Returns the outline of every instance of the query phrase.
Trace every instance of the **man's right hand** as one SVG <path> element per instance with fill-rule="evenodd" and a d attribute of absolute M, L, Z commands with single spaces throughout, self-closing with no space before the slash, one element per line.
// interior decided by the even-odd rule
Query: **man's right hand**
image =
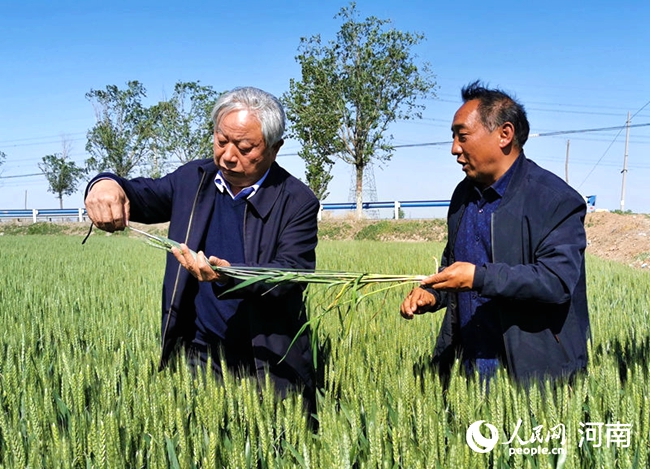
<path fill-rule="evenodd" d="M 400 312 L 403 318 L 408 319 L 413 319 L 414 314 L 422 314 L 430 310 L 436 304 L 436 299 L 434 295 L 422 288 L 419 287 L 412 290 L 407 296 L 401 305 Z"/>
<path fill-rule="evenodd" d="M 112 232 L 122 230 L 127 226 L 130 214 L 130 203 L 122 187 L 115 181 L 111 179 L 103 179 L 94 183 L 85 200 L 86 211 L 89 217 L 97 228 L 105 231 Z"/>

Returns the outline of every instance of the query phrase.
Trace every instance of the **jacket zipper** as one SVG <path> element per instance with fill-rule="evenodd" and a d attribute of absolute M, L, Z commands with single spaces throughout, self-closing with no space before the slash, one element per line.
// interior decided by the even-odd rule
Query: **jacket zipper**
<path fill-rule="evenodd" d="M 168 329 L 170 320 L 172 308 L 174 303 L 181 271 L 182 266 L 179 264 L 172 294 L 170 302 L 169 310 L 167 312 L 167 318 L 161 340 L 161 349 L 164 349 L 165 339 Z M 186 235 L 184 243 L 187 244 L 189 237 L 193 220 L 194 213 L 203 182 L 204 182 L 206 173 L 203 172 L 193 203 L 188 224 Z M 161 359 L 162 362 L 162 356 Z"/>
<path fill-rule="evenodd" d="M 244 262 L 248 262 L 247 248 L 246 237 L 246 224 L 248 208 L 248 203 L 246 203 L 244 207 L 244 214 L 243 227 L 242 236 L 243 240 L 244 256 Z"/>
<path fill-rule="evenodd" d="M 495 244 L 494 227 L 494 223 L 495 213 L 492 213 L 490 219 L 490 244 L 492 257 L 491 262 L 496 263 L 497 261 L 495 253 Z M 506 361 L 505 365 L 506 369 L 510 369 L 510 363 L 512 363 L 511 355 L 510 355 L 509 351 L 505 345 L 505 335 L 502 331 L 502 337 L 504 341 L 504 345 L 505 359 Z"/>
<path fill-rule="evenodd" d="M 495 214 L 493 213 L 492 213 L 490 219 L 490 243 L 492 258 L 491 262 L 493 263 L 497 262 L 496 261 L 494 242 L 494 218 Z"/>

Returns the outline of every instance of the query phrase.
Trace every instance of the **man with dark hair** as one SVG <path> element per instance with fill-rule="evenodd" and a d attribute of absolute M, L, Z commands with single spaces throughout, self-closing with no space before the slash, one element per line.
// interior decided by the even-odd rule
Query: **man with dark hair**
<path fill-rule="evenodd" d="M 315 412 L 315 376 L 308 328 L 303 330 L 306 321 L 302 287 L 296 284 L 271 288 L 267 285 L 249 285 L 225 298 L 224 294 L 236 281 L 216 273 L 210 265 L 242 264 L 314 270 L 319 202 L 309 188 L 275 163 L 285 128 L 285 113 L 277 98 L 257 88 L 245 87 L 226 92 L 218 99 L 212 114 L 214 125 L 214 158 L 193 160 L 160 179 L 141 178 L 127 179 L 106 173 L 96 176 L 87 187 L 85 202 L 89 217 L 98 228 L 111 232 L 125 228 L 130 220 L 146 223 L 169 223 L 169 238 L 183 242 L 181 251 L 176 249 L 168 255 L 163 287 L 161 367 L 167 364 L 175 351 L 182 350 L 193 368 L 204 368 L 212 355 L 212 368 L 217 375 L 221 375 L 221 358 L 230 370 L 262 378 L 268 373 L 279 393 L 285 395 L 288 390 L 302 390 L 308 409 Z M 199 253 L 196 260 L 190 254 L 188 247 Z"/>
<path fill-rule="evenodd" d="M 587 343 L 590 332 L 586 293 L 584 250 L 586 246 L 584 223 L 586 206 L 582 197 L 562 180 L 525 157 L 523 147 L 528 137 L 529 125 L 523 106 L 501 90 L 485 88 L 479 81 L 462 88 L 463 104 L 455 114 L 451 128 L 453 137 L 452 153 L 466 174 L 453 193 L 448 213 L 448 241 L 443 253 L 440 271 L 424 280 L 421 286 L 411 291 L 401 305 L 401 315 L 409 320 L 416 314 L 447 308 L 434 353 L 434 361 L 446 375 L 456 357 L 460 356 L 467 372 L 477 371 L 482 378 L 490 378 L 499 366 L 504 366 L 517 381 L 526 382 L 544 377 L 570 377 L 587 366 Z"/>

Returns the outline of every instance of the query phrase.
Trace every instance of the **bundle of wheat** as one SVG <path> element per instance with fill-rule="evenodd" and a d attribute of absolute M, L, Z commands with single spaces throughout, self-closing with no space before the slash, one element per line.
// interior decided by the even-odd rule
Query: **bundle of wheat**
<path fill-rule="evenodd" d="M 293 269 L 257 266 L 219 266 L 211 265 L 214 270 L 241 281 L 231 288 L 227 293 L 243 288 L 255 283 L 262 282 L 270 285 L 270 288 L 277 285 L 289 283 L 320 284 L 330 287 L 340 286 L 341 289 L 335 298 L 335 305 L 345 292 L 352 291 L 359 292 L 369 285 L 388 285 L 368 292 L 374 294 L 401 285 L 411 283 L 418 283 L 426 277 L 422 275 L 402 275 L 374 274 L 357 272 L 326 271 Z M 168 251 L 175 247 L 180 250 L 180 243 L 165 237 L 154 235 L 130 226 L 130 230 L 146 237 L 148 244 L 154 247 Z M 196 258 L 197 253 L 190 249 L 191 254 Z M 357 295 L 357 301 L 361 298 Z"/>

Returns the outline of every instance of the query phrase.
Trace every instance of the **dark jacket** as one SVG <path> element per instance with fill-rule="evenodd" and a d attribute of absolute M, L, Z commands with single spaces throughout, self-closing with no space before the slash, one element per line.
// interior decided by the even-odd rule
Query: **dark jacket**
<path fill-rule="evenodd" d="M 586 206 L 583 198 L 558 177 L 527 159 L 522 153 L 519 158 L 525 158 L 516 169 L 500 204 L 491 219 L 492 263 L 476 267 L 473 289 L 482 295 L 499 301 L 499 318 L 503 336 L 507 368 L 514 378 L 521 381 L 544 375 L 556 377 L 573 375 L 576 371 L 586 367 L 589 326 L 586 292 L 584 251 L 586 247 L 584 224 Z M 435 350 L 434 361 L 439 363 L 443 372 L 447 371 L 459 353 L 457 294 L 436 292 L 438 308 L 447 307 Z M 454 247 L 458 228 L 472 188 L 472 182 L 466 178 L 456 187 L 451 200 L 448 215 L 448 240 L 441 263 L 442 268 L 454 262 Z"/>
<path fill-rule="evenodd" d="M 256 194 L 246 204 L 244 219 L 244 252 L 246 264 L 302 269 L 314 269 L 317 240 L 317 216 L 320 203 L 310 189 L 274 162 L 266 178 Z M 187 244 L 190 249 L 197 250 L 207 229 L 217 189 L 214 180 L 218 169 L 212 159 L 193 161 L 182 166 L 172 173 L 159 179 L 139 178 L 128 180 L 106 173 L 98 175 L 91 183 L 99 178 L 110 177 L 121 185 L 130 201 L 130 220 L 147 224 L 169 222 L 168 238 Z M 313 389 L 314 383 L 313 359 L 308 331 L 303 332 L 298 340 L 289 348 L 290 343 L 305 323 L 303 288 L 296 285 L 284 286 L 271 289 L 268 285 L 257 284 L 241 290 L 232 296 L 243 298 L 241 307 L 248 315 L 251 341 L 257 372 L 261 375 L 267 367 L 272 374 Z M 194 300 L 198 287 L 198 281 L 182 268 L 172 254 L 168 254 L 163 286 L 162 317 L 162 351 L 161 366 L 165 366 L 178 343 L 187 344 L 194 338 Z M 233 285 L 215 286 L 216 293 L 221 294 Z M 288 351 L 286 359 L 279 362 Z"/>

